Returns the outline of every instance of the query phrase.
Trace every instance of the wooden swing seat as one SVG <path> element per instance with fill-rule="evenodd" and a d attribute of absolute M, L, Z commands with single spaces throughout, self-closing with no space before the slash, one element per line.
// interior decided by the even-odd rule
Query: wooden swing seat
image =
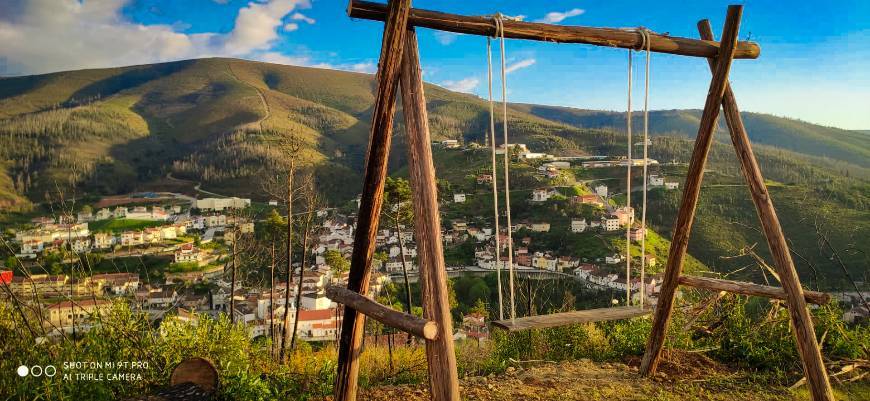
<path fill-rule="evenodd" d="M 627 319 L 651 314 L 653 310 L 650 308 L 643 308 L 636 306 L 622 306 L 620 307 L 612 307 L 557 313 L 502 320 L 492 322 L 493 326 L 510 332 L 531 329 L 537 329 L 564 326 L 574 324 Z"/>

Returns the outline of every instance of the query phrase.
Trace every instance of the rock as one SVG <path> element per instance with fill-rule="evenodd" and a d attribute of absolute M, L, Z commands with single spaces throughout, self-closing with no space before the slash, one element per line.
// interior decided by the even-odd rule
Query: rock
<path fill-rule="evenodd" d="M 512 367 L 507 367 L 506 372 L 509 373 L 514 373 L 516 370 L 516 368 L 515 368 L 511 366 Z"/>

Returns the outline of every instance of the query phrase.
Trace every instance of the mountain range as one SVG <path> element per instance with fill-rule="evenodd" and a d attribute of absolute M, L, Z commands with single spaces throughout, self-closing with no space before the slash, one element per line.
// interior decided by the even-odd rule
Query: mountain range
<path fill-rule="evenodd" d="M 368 138 L 370 109 L 374 99 L 373 77 L 367 74 L 221 58 L 211 58 L 126 67 L 61 72 L 34 76 L 0 78 L 0 209 L 23 213 L 58 193 L 114 194 L 165 187 L 168 177 L 199 182 L 210 191 L 263 199 L 260 181 L 267 175 L 288 165 L 287 138 L 293 138 L 306 144 L 296 158 L 315 171 L 322 190 L 333 203 L 357 196 Z M 870 201 L 870 135 L 765 114 L 742 113 L 765 177 L 787 192 L 782 198 L 812 206 L 811 215 L 824 214 L 827 225 L 847 224 L 849 233 L 833 231 L 834 239 L 846 244 L 854 243 L 855 257 L 845 255 L 849 263 L 866 263 L 867 244 L 853 238 L 870 235 L 868 212 Z M 625 155 L 624 113 L 527 104 L 510 104 L 509 127 L 513 141 L 527 143 L 533 150 L 563 155 Z M 428 84 L 425 88 L 433 140 L 452 138 L 483 144 L 489 124 L 488 103 L 477 97 Z M 650 112 L 651 156 L 661 161 L 688 162 L 701 111 L 697 110 L 662 110 Z M 739 177 L 740 173 L 722 122 L 707 167 L 722 176 Z M 718 229 L 714 226 L 733 216 L 723 211 L 712 216 L 705 246 L 721 242 L 720 234 L 731 232 L 743 239 L 757 239 L 742 228 Z M 405 143 L 402 125 L 398 122 L 390 168 L 400 172 L 404 165 Z M 436 160 L 439 176 L 459 176 L 472 173 L 460 164 Z M 752 217 L 752 204 L 738 199 L 732 204 Z M 666 232 L 672 222 L 668 213 L 662 213 L 657 224 Z M 782 215 L 784 222 L 800 221 L 805 210 L 797 209 L 794 216 Z M 723 255 L 722 250 L 708 254 L 707 264 Z M 700 219 L 696 230 L 704 233 L 706 223 Z M 661 198 L 662 207 L 676 202 Z M 635 126 L 640 127 L 641 115 L 637 112 Z M 733 190 L 720 195 L 733 196 Z M 725 203 L 714 197 L 711 202 Z"/>

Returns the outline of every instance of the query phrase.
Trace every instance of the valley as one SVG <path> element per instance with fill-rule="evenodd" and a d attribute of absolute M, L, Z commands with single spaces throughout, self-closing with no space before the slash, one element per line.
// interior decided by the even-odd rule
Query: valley
<path fill-rule="evenodd" d="M 305 143 L 296 157 L 318 176 L 319 190 L 336 206 L 357 196 L 368 131 L 368 108 L 372 101 L 372 83 L 370 75 L 229 59 L 201 59 L 168 63 L 0 79 L 0 152 L 6 161 L 0 170 L 0 202 L 8 222 L 45 211 L 46 201 L 184 186 L 165 177 L 201 183 L 200 190 L 267 201 L 261 183 L 270 171 L 286 170 L 288 159 L 281 146 L 291 136 Z M 762 170 L 770 183 L 786 234 L 797 249 L 806 250 L 797 264 L 801 277 L 814 280 L 820 288 L 848 288 L 842 269 L 867 282 L 868 244 L 861 239 L 870 237 L 868 137 L 865 133 L 840 130 L 762 114 L 744 113 Z M 721 126 L 708 163 L 707 183 L 690 252 L 712 268 L 724 273 L 740 267 L 741 258 L 730 258 L 752 244 L 760 255 L 768 256 L 745 191 L 720 185 L 742 185 L 741 176 L 726 133 Z M 509 122 L 512 138 L 537 151 L 563 156 L 600 155 L 618 156 L 625 153 L 622 113 L 512 103 Z M 465 144 L 484 145 L 489 110 L 483 99 L 430 85 L 426 88 L 433 140 L 455 139 Z M 690 152 L 699 111 L 673 110 L 651 112 L 651 157 L 669 165 L 662 170 L 678 178 Z M 435 152 L 437 175 L 455 191 L 469 189 L 467 178 L 487 170 L 486 152 L 472 152 Z M 650 227 L 667 235 L 672 225 L 678 194 L 651 193 Z M 512 172 L 515 189 L 565 183 L 542 181 L 519 163 Z M 391 171 L 405 176 L 405 139 L 400 123 L 391 157 Z M 611 186 L 624 186 L 620 171 L 576 171 L 577 180 L 608 179 Z M 817 245 L 824 236 L 835 249 Z M 482 210 L 465 210 L 484 216 L 487 205 L 481 204 Z M 831 260 L 835 250 L 845 266 Z M 746 272 L 746 277 L 761 278 L 757 272 Z"/>

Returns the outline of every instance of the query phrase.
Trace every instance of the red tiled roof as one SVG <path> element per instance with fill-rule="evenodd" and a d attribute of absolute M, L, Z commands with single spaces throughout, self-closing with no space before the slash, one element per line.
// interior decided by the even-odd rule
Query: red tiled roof
<path fill-rule="evenodd" d="M 302 309 L 298 311 L 299 315 L 299 321 L 323 320 L 327 320 L 335 316 L 335 309 L 330 309 L 308 310 Z"/>

